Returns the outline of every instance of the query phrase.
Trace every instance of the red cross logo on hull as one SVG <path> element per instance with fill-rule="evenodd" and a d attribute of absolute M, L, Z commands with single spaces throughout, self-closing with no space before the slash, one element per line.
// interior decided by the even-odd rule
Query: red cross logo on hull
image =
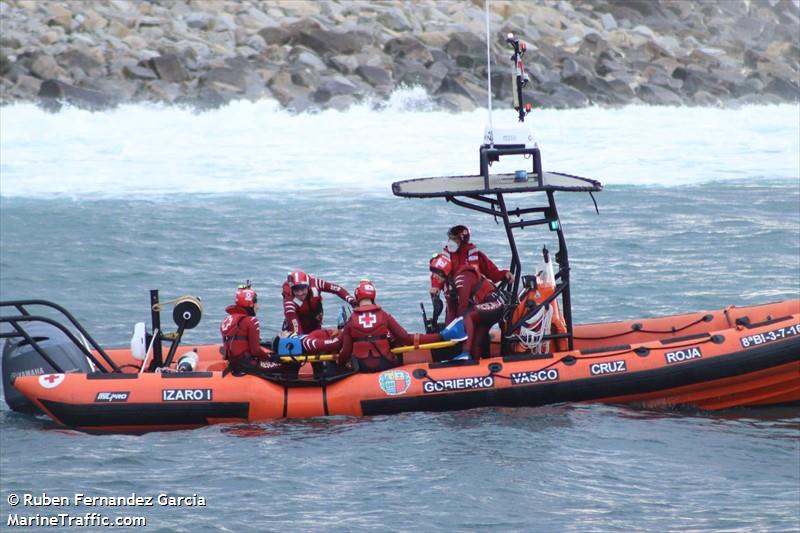
<path fill-rule="evenodd" d="M 64 374 L 45 374 L 39 376 L 38 381 L 43 388 L 50 389 L 54 388 L 61 384 L 64 379 Z"/>
<path fill-rule="evenodd" d="M 359 324 L 366 329 L 371 329 L 377 321 L 377 317 L 374 313 L 370 313 L 360 314 L 358 319 Z"/>

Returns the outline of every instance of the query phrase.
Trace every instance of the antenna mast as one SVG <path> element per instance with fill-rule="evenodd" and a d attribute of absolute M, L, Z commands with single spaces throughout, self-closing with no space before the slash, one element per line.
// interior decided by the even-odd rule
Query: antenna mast
<path fill-rule="evenodd" d="M 494 146 L 494 141 L 492 117 L 492 91 L 491 68 L 490 35 L 489 8 L 490 0 L 485 0 L 485 15 L 486 37 L 487 59 L 487 80 L 488 120 L 488 131 L 486 136 L 486 140 L 490 146 Z"/>

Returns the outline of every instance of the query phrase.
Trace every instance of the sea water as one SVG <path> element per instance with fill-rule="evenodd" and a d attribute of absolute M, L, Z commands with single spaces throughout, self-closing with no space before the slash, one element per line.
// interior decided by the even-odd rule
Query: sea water
<path fill-rule="evenodd" d="M 427 261 L 444 243 L 449 225 L 470 225 L 474 242 L 501 266 L 510 261 L 504 230 L 490 217 L 442 201 L 393 198 L 390 183 L 406 178 L 476 173 L 486 111 L 452 114 L 432 110 L 421 92 L 397 93 L 387 108 L 364 107 L 293 116 L 270 102 L 240 102 L 206 113 L 156 106 L 126 106 L 99 114 L 69 108 L 53 115 L 28 104 L 0 107 L 0 299 L 45 298 L 67 307 L 103 345 L 126 345 L 135 322 L 149 320 L 148 289 L 159 288 L 165 301 L 187 293 L 203 298 L 204 320 L 184 337 L 188 343 L 217 342 L 219 323 L 238 283 L 250 278 L 259 292 L 263 336 L 274 335 L 281 323 L 280 285 L 289 270 L 302 269 L 351 289 L 365 276 L 377 284 L 379 301 L 410 331 L 422 329 L 419 302 L 427 302 Z M 53 423 L 13 413 L 0 403 L 0 518 L 5 528 L 10 513 L 50 515 L 96 512 L 112 517 L 143 515 L 151 531 L 313 531 L 392 530 L 403 531 L 796 530 L 800 519 L 800 414 L 797 408 L 739 409 L 720 413 L 651 411 L 618 406 L 560 405 L 526 409 L 487 408 L 461 412 L 282 421 L 133 436 L 92 436 L 56 428 Z M 641 107 L 532 112 L 528 120 L 543 155 L 543 168 L 598 179 L 606 187 L 592 199 L 587 193 L 556 193 L 569 248 L 575 322 L 618 320 L 758 303 L 800 297 L 800 107 L 785 105 L 733 109 Z M 10 494 L 56 497 L 153 497 L 154 506 L 10 506 Z M 539 264 L 543 245 L 556 249 L 553 233 L 529 227 L 517 235 L 523 265 L 530 272 Z M 341 303 L 332 295 L 325 298 L 327 323 L 333 324 Z M 159 494 L 190 497 L 179 505 L 159 505 Z M 512 111 L 495 110 L 494 124 L 513 119 Z M 518 160 L 498 169 L 512 172 L 531 163 Z"/>

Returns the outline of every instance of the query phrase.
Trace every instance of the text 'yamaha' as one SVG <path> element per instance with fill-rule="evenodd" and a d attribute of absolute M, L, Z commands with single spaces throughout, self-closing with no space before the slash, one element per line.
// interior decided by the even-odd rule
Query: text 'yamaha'
<path fill-rule="evenodd" d="M 212 401 L 212 389 L 162 389 L 162 401 Z"/>

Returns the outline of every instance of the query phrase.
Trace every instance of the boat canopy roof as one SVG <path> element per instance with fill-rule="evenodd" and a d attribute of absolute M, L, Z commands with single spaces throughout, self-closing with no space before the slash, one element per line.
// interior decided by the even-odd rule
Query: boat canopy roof
<path fill-rule="evenodd" d="M 466 196 L 482 194 L 498 194 L 551 191 L 594 192 L 602 190 L 602 184 L 596 180 L 555 172 L 542 172 L 541 180 L 536 174 L 531 174 L 526 181 L 516 181 L 513 173 L 489 175 L 488 181 L 481 175 L 431 177 L 406 180 L 393 183 L 392 188 L 394 194 L 401 197 L 422 198 L 461 196 Z"/>

